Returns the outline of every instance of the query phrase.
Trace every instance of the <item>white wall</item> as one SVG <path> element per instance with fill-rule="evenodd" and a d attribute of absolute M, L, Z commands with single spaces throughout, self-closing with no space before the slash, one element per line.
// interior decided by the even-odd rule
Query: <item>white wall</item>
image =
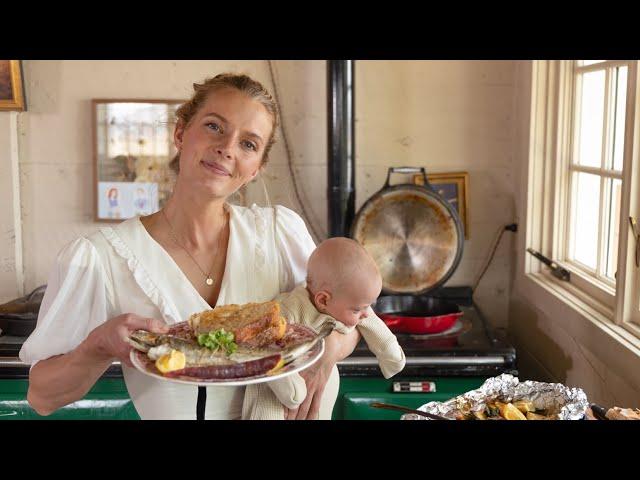
<path fill-rule="evenodd" d="M 388 166 L 414 165 L 426 167 L 428 172 L 466 171 L 470 173 L 469 212 L 470 237 L 460 266 L 448 284 L 470 286 L 481 268 L 499 226 L 515 221 L 513 159 L 515 130 L 513 126 L 515 61 L 356 61 L 356 209 L 383 184 Z M 92 231 L 99 225 L 93 222 L 93 184 L 90 99 L 95 98 L 185 98 L 191 92 L 191 83 L 223 70 L 243 70 L 273 88 L 266 61 L 25 61 L 24 68 L 29 111 L 18 115 L 19 153 L 21 183 L 25 287 L 28 291 L 45 282 L 58 250 L 75 237 Z M 284 124 L 302 198 L 319 239 L 327 236 L 326 188 L 327 129 L 326 106 L 326 73 L 324 61 L 278 61 L 274 62 Z M 477 300 L 494 325 L 506 326 L 512 239 L 506 235 L 477 292 Z M 281 131 L 264 178 L 271 202 L 282 204 L 302 212 L 294 193 Z M 266 200 L 261 180 L 250 184 L 244 200 L 264 204 Z"/>
<path fill-rule="evenodd" d="M 18 165 L 18 153 L 17 112 L 0 112 L 0 303 L 22 295 L 23 291 L 21 236 Z"/>
<path fill-rule="evenodd" d="M 514 165 L 515 132 L 514 125 L 515 77 L 515 62 L 507 61 L 358 61 L 356 65 L 356 157 L 357 161 L 356 208 L 360 206 L 385 183 L 388 166 L 424 166 L 428 173 L 463 171 L 469 172 L 469 239 L 465 242 L 463 259 L 447 285 L 471 285 L 482 267 L 499 227 L 515 220 L 514 192 L 515 188 Z M 475 294 L 476 300 L 491 322 L 497 326 L 506 327 L 510 282 L 509 278 L 513 238 L 506 232 L 494 258 Z"/>

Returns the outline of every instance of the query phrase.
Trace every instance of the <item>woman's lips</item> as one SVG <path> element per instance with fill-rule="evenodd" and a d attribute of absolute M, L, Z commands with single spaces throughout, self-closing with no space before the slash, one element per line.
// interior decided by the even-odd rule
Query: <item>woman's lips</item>
<path fill-rule="evenodd" d="M 223 167 L 217 163 L 215 162 L 208 162 L 203 160 L 201 163 L 204 167 L 216 174 L 224 176 L 231 176 L 231 174 Z"/>

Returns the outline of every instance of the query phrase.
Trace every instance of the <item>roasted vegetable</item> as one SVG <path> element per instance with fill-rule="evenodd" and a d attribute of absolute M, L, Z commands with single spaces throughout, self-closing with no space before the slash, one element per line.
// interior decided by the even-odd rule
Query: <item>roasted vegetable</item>
<path fill-rule="evenodd" d="M 533 403 L 529 401 L 519 400 L 520 401 L 513 402 L 513 404 L 517 409 L 523 413 L 531 412 L 535 412 L 536 409 L 534 408 Z"/>
<path fill-rule="evenodd" d="M 504 419 L 509 420 L 526 420 L 526 418 L 521 411 L 516 408 L 512 403 L 508 403 L 496 402 L 500 412 L 500 414 Z"/>

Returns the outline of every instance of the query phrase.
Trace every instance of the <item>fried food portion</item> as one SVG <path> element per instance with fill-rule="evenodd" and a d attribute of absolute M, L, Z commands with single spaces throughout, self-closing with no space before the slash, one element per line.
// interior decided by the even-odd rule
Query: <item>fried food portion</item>
<path fill-rule="evenodd" d="M 261 347 L 272 343 L 282 338 L 286 330 L 287 322 L 280 314 L 280 305 L 275 301 L 259 303 L 250 303 L 242 305 L 232 304 L 219 307 L 192 315 L 189 319 L 189 323 L 196 335 L 216 330 L 223 329 L 234 334 L 234 340 L 237 344 L 252 347 Z"/>
<path fill-rule="evenodd" d="M 537 414 L 533 412 L 528 411 L 526 414 L 526 419 L 529 420 L 551 420 L 552 418 L 548 416 Z"/>
<path fill-rule="evenodd" d="M 456 419 L 461 420 L 550 420 L 555 418 L 555 415 L 549 415 L 545 410 L 536 410 L 532 402 L 523 400 L 513 402 L 508 402 L 493 401 L 487 402 L 484 410 L 478 411 L 460 411 L 456 413 Z"/>
<path fill-rule="evenodd" d="M 605 415 L 609 420 L 640 420 L 640 409 L 623 408 L 617 407 L 613 407 L 608 410 Z"/>

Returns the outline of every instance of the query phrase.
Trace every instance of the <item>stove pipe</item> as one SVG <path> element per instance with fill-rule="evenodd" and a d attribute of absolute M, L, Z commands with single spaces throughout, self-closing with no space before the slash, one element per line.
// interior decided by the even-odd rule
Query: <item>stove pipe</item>
<path fill-rule="evenodd" d="M 327 184 L 329 237 L 342 236 L 349 236 L 351 226 L 355 213 L 355 166 L 354 117 L 354 60 L 329 60 L 327 66 L 328 136 L 328 180 Z"/>

